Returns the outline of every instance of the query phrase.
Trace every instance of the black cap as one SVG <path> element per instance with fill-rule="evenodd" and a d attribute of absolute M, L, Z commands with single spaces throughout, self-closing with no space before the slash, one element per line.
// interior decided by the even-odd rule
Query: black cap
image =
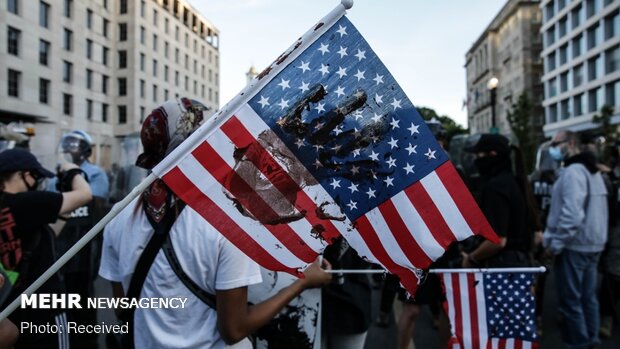
<path fill-rule="evenodd" d="M 510 151 L 509 140 L 505 136 L 497 134 L 482 134 L 476 143 L 472 146 L 465 148 L 465 151 L 471 153 L 475 153 L 495 151 L 498 153 L 507 153 Z"/>
<path fill-rule="evenodd" d="M 7 173 L 19 171 L 35 171 L 40 175 L 44 177 L 54 177 L 54 173 L 45 169 L 38 161 L 33 154 L 26 150 L 17 148 L 16 148 L 0 152 L 0 173 Z"/>

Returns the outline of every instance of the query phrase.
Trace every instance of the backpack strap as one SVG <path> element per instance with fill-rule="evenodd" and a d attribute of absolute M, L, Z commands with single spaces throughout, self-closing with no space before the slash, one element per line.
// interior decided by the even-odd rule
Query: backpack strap
<path fill-rule="evenodd" d="M 142 206 L 149 222 L 153 228 L 154 232 L 142 253 L 137 263 L 130 281 L 126 297 L 135 299 L 139 297 L 149 270 L 153 263 L 155 258 L 165 241 L 168 234 L 178 215 L 184 206 L 178 201 L 171 211 L 169 209 L 160 222 L 155 222 L 146 211 L 146 207 L 143 202 Z M 130 307 L 120 312 L 119 317 L 122 320 L 128 322 L 132 320 L 135 309 Z"/>
<path fill-rule="evenodd" d="M 216 296 L 206 291 L 197 284 L 184 272 L 176 254 L 169 234 L 168 235 L 162 246 L 166 257 L 170 265 L 177 276 L 186 287 L 198 298 L 204 303 L 213 309 L 216 309 Z"/>

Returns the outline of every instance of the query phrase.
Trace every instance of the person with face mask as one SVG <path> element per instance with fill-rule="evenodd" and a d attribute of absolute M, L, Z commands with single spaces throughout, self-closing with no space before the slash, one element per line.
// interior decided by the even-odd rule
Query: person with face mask
<path fill-rule="evenodd" d="M 53 177 L 53 173 L 45 169 L 30 152 L 22 149 L 11 149 L 0 152 L 0 247 L 0 261 L 6 271 L 18 273 L 11 294 L 0 307 L 5 307 L 17 297 L 55 262 L 55 256 L 53 248 L 55 236 L 49 225 L 57 220 L 59 216 L 70 212 L 90 201 L 92 197 L 88 184 L 82 176 L 82 171 L 74 164 L 65 163 L 61 169 L 62 177 L 70 184 L 71 189 L 63 193 L 55 193 L 37 190 L 41 180 L 46 177 Z M 63 309 L 44 309 L 18 308 L 8 318 L 15 324 L 27 322 L 37 325 L 53 324 L 66 326 L 66 316 Z M 66 330 L 56 333 L 23 331 L 16 344 L 16 348 L 65 348 L 68 343 Z M 38 289 L 37 293 L 63 293 L 64 287 L 59 276 L 55 274 Z"/>
<path fill-rule="evenodd" d="M 60 232 L 55 244 L 56 255 L 60 256 L 65 253 L 81 238 L 104 216 L 109 190 L 109 184 L 107 176 L 101 168 L 88 160 L 92 153 L 93 141 L 89 134 L 81 130 L 74 130 L 63 135 L 60 142 L 59 149 L 60 162 L 67 162 L 77 165 L 85 174 L 93 196 L 93 200 L 85 205 L 78 208 L 63 218 L 63 224 L 57 224 L 56 227 Z M 101 239 L 101 235 L 98 235 L 76 254 L 60 271 L 63 276 L 67 292 L 78 294 L 84 299 L 94 295 L 94 282 L 96 278 L 99 262 Z M 68 316 L 69 320 L 85 325 L 94 325 L 97 321 L 97 308 L 85 308 L 79 309 L 68 309 Z M 72 333 L 70 339 L 72 347 L 97 347 L 97 333 Z M 47 184 L 47 190 L 63 192 L 70 190 L 69 183 L 60 175 L 49 180 Z"/>
<path fill-rule="evenodd" d="M 531 254 L 533 239 L 533 233 L 536 228 L 535 207 L 532 203 L 533 199 L 529 185 L 518 179 L 525 176 L 517 176 L 513 173 L 511 153 L 514 149 L 516 154 L 520 154 L 517 149 L 510 146 L 508 138 L 497 134 L 482 134 L 474 146 L 464 149 L 476 155 L 475 164 L 481 177 L 482 185 L 478 203 L 490 224 L 500 238 L 500 245 L 485 240 L 469 253 L 462 252 L 463 259 L 462 267 L 466 268 L 483 266 L 490 267 L 518 267 L 531 266 L 532 262 Z M 519 172 L 524 173 L 523 169 L 519 165 Z"/>
<path fill-rule="evenodd" d="M 548 251 L 555 255 L 554 271 L 559 301 L 559 311 L 562 316 L 563 340 L 567 348 L 593 348 L 599 346 L 599 306 L 596 294 L 598 272 L 597 268 L 600 255 L 606 244 L 608 228 L 608 215 L 607 192 L 602 176 L 598 169 L 596 156 L 588 151 L 582 151 L 579 136 L 571 131 L 560 131 L 553 138 L 549 152 L 556 160 L 564 162 L 553 188 L 546 229 L 543 238 L 543 244 Z"/>

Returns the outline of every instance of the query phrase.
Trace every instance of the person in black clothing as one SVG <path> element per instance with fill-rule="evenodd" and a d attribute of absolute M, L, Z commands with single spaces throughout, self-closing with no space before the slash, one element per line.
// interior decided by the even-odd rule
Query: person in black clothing
<path fill-rule="evenodd" d="M 518 149 L 510 146 L 507 138 L 497 134 L 483 134 L 474 146 L 464 149 L 476 155 L 475 164 L 479 171 L 482 183 L 479 199 L 479 205 L 493 229 L 500 238 L 500 244 L 495 244 L 487 240 L 483 241 L 470 253 L 462 252 L 463 258 L 462 267 L 466 268 L 482 266 L 493 267 L 523 267 L 532 265 L 531 253 L 533 241 L 533 232 L 539 228 L 531 189 L 526 181 Z M 511 151 L 516 151 L 517 176 L 513 173 Z"/>
<path fill-rule="evenodd" d="M 322 289 L 322 334 L 323 339 L 322 348 L 329 349 L 364 349 L 365 340 L 371 321 L 371 291 L 370 280 L 366 274 L 335 274 L 330 284 Z M 333 268 L 340 269 L 369 269 L 371 265 L 365 261 L 352 249 L 343 237 L 325 249 L 324 258 L 331 263 Z"/>
<path fill-rule="evenodd" d="M 0 247 L 0 260 L 5 270 L 20 273 L 10 296 L 0 307 L 5 307 L 16 298 L 55 262 L 54 247 L 55 236 L 49 225 L 57 220 L 58 216 L 68 213 L 90 201 L 92 197 L 88 184 L 82 176 L 82 171 L 73 164 L 67 164 L 61 169 L 62 181 L 70 183 L 72 190 L 64 193 L 53 193 L 36 190 L 41 179 L 45 177 L 53 177 L 53 173 L 43 168 L 32 154 L 22 149 L 11 149 L 0 153 Z M 29 322 L 38 325 L 54 324 L 66 328 L 66 316 L 62 309 L 44 309 L 18 308 L 8 318 L 15 324 Z M 56 333 L 33 333 L 26 331 L 20 334 L 15 348 L 68 348 L 67 330 Z M 38 293 L 61 293 L 65 290 L 57 273 L 37 290 Z"/>

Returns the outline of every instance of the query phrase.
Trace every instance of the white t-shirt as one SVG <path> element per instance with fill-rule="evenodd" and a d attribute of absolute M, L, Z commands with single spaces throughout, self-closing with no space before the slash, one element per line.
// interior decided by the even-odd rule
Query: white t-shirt
<path fill-rule="evenodd" d="M 170 266 L 163 251 L 159 251 L 149 271 L 139 298 L 161 298 L 182 297 L 187 299 L 184 309 L 136 309 L 133 322 L 136 348 L 251 348 L 251 342 L 246 339 L 232 346 L 227 346 L 221 338 L 217 328 L 217 313 L 190 292 L 178 278 Z M 250 285 L 262 282 L 259 266 L 227 240 L 205 220 L 190 207 L 186 206 L 170 230 L 172 244 L 184 272 L 198 285 L 211 294 L 215 294 L 215 290 L 226 290 Z M 99 272 L 100 276 L 111 281 L 121 282 L 126 293 L 138 258 L 153 234 L 153 230 L 137 198 L 105 227 L 101 264 Z"/>

